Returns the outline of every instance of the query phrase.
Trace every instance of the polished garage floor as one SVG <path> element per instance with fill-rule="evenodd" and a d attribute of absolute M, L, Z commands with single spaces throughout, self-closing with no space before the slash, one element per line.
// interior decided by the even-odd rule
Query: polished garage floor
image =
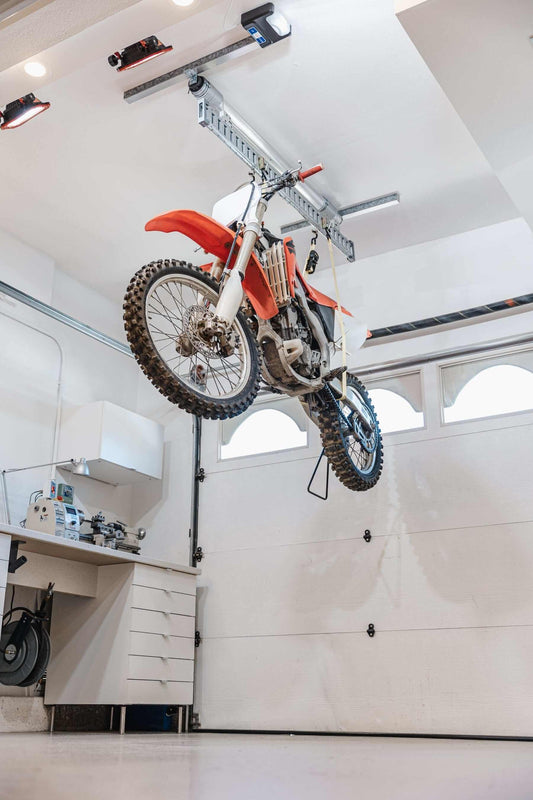
<path fill-rule="evenodd" d="M 18 800 L 157 800 L 164 798 L 204 800 L 319 800 L 420 800 L 531 800 L 533 796 L 533 743 L 519 742 L 289 736 L 198 734 L 179 736 L 172 734 L 60 734 L 0 734 L 0 797 Z"/>

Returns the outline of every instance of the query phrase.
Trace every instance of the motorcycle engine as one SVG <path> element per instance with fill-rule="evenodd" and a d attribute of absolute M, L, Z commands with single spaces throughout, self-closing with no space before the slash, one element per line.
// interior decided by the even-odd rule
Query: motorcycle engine
<path fill-rule="evenodd" d="M 300 339 L 303 345 L 303 353 L 292 365 L 295 370 L 305 377 L 313 377 L 320 363 L 321 356 L 305 319 L 296 301 L 293 300 L 273 321 L 273 325 L 283 340 Z"/>

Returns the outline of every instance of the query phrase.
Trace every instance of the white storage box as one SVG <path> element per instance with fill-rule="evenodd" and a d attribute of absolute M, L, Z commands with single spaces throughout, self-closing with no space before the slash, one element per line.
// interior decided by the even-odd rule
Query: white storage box
<path fill-rule="evenodd" d="M 58 459 L 86 458 L 91 477 L 116 485 L 129 484 L 148 479 L 161 479 L 163 460 L 163 426 L 149 419 L 107 401 L 98 401 L 64 413 L 61 428 Z"/>

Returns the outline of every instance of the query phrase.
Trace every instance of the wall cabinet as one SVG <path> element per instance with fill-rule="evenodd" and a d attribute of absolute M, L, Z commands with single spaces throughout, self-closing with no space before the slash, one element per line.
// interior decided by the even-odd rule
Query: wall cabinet
<path fill-rule="evenodd" d="M 101 401 L 76 408 L 64 414 L 61 429 L 58 459 L 86 458 L 92 477 L 114 485 L 129 484 L 148 479 L 161 479 L 163 462 L 163 426 L 154 421 L 109 402 Z"/>

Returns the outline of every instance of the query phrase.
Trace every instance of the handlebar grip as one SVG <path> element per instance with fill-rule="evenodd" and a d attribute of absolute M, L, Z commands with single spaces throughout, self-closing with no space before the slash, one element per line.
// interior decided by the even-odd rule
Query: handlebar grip
<path fill-rule="evenodd" d="M 298 180 L 304 182 L 308 178 L 313 175 L 323 170 L 324 169 L 322 164 L 319 164 L 309 169 L 298 173 Z"/>

